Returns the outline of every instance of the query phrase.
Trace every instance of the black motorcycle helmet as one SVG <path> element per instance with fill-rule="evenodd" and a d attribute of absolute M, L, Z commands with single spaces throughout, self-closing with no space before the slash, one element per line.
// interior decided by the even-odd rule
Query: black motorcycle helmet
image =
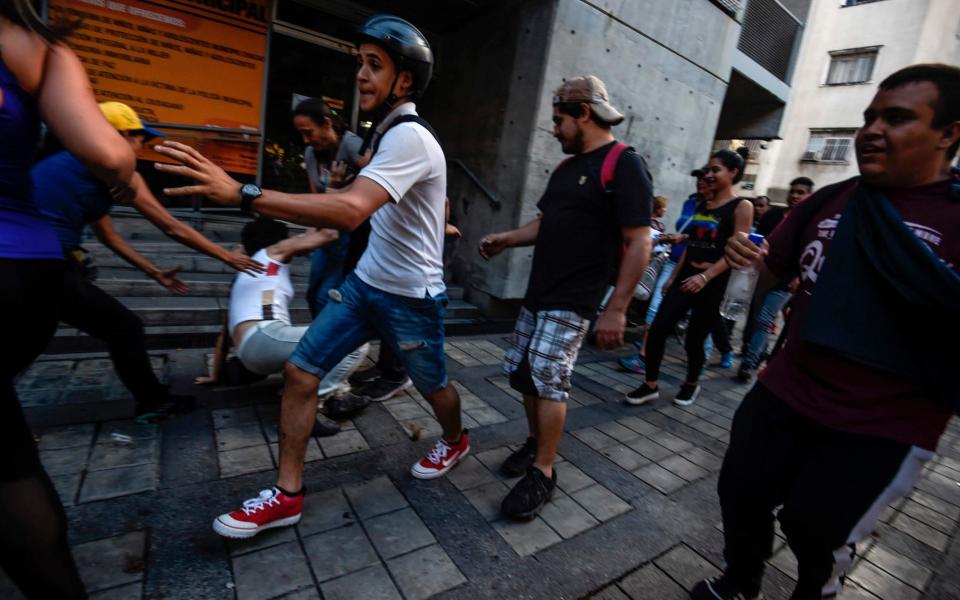
<path fill-rule="evenodd" d="M 420 97 L 427 87 L 432 74 L 433 64 L 433 53 L 425 36 L 414 26 L 404 19 L 391 15 L 376 15 L 367 19 L 358 29 L 358 43 L 373 43 L 383 48 L 393 59 L 398 72 L 408 70 L 413 74 L 414 84 L 409 96 L 413 98 Z M 388 106 L 394 104 L 398 98 L 391 94 L 387 101 Z"/>

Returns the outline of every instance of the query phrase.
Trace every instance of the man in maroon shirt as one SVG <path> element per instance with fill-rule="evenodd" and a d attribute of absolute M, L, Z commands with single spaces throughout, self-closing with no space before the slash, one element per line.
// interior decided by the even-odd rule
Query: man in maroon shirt
<path fill-rule="evenodd" d="M 782 350 L 774 356 L 737 411 L 718 485 L 724 527 L 726 568 L 723 576 L 700 582 L 690 594 L 695 599 L 759 598 L 764 565 L 772 550 L 774 509 L 782 505 L 777 517 L 799 564 L 799 578 L 791 600 L 827 597 L 837 594 L 854 555 L 854 544 L 871 533 L 883 508 L 911 489 L 926 461 L 930 459 L 953 411 L 933 393 L 928 381 L 869 366 L 800 338 L 805 318 L 845 208 L 862 185 L 885 194 L 905 225 L 948 267 L 956 271 L 960 262 L 960 204 L 949 166 L 960 144 L 960 68 L 943 65 L 914 65 L 887 77 L 864 114 L 864 123 L 855 140 L 860 176 L 822 189 L 807 200 L 814 209 L 791 211 L 761 250 L 741 235 L 729 241 L 726 256 L 734 266 L 756 265 L 761 271 L 761 286 L 798 276 L 800 281 Z"/>

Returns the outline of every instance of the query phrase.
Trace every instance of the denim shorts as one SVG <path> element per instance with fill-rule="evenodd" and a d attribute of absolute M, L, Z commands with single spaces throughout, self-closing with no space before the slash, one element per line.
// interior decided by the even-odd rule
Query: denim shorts
<path fill-rule="evenodd" d="M 288 361 L 303 370 L 321 378 L 338 364 L 343 358 L 362 344 L 378 337 L 397 354 L 418 391 L 425 395 L 430 395 L 446 387 L 447 383 L 444 349 L 444 317 L 447 298 L 446 293 L 420 298 L 412 298 L 386 292 L 370 286 L 351 273 L 311 325 Z"/>

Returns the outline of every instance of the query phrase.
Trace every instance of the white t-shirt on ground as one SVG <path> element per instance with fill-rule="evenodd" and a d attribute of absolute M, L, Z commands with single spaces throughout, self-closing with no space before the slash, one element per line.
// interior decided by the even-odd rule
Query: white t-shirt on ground
<path fill-rule="evenodd" d="M 239 324 L 246 321 L 267 320 L 278 320 L 290 326 L 289 305 L 294 294 L 294 290 L 290 275 L 290 266 L 272 259 L 267 253 L 266 249 L 261 249 L 251 257 L 265 266 L 265 272 L 253 275 L 243 272 L 237 273 L 231 291 L 228 324 L 230 333 L 234 331 Z"/>
<path fill-rule="evenodd" d="M 441 147 L 431 133 L 419 124 L 410 122 L 397 125 L 385 134 L 372 161 L 358 174 L 375 182 L 388 192 L 392 201 L 379 209 L 372 215 L 369 243 L 355 270 L 357 276 L 367 284 L 384 291 L 408 297 L 422 298 L 427 294 L 433 296 L 445 291 L 442 261 L 446 190 L 446 163 Z M 380 126 L 385 129 L 394 118 L 407 114 L 416 114 L 414 103 L 405 103 L 393 110 Z"/>

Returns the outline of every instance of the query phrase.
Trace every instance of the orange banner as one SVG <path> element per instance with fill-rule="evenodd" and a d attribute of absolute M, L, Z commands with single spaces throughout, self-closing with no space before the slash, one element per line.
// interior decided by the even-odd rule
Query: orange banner
<path fill-rule="evenodd" d="M 236 173 L 255 174 L 257 168 L 258 142 L 260 136 L 267 28 L 269 17 L 269 0 L 50 0 L 51 20 L 79 21 L 80 25 L 67 39 L 85 66 L 99 101 L 115 100 L 129 104 L 146 121 L 172 125 L 166 129 L 180 140 L 195 146 L 215 159 L 226 169 Z M 251 134 L 181 130 L 176 125 L 222 128 L 247 131 Z M 146 149 L 139 158 L 156 161 L 161 156 Z"/>

